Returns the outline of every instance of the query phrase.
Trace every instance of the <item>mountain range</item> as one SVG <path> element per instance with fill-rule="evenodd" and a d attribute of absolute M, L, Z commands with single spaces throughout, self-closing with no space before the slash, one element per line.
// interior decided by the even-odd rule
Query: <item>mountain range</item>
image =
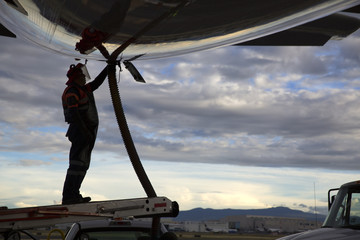
<path fill-rule="evenodd" d="M 222 218 L 229 216 L 246 215 L 269 216 L 279 217 L 294 218 L 300 218 L 308 220 L 316 221 L 324 221 L 326 217 L 325 215 L 311 213 L 298 210 L 294 210 L 286 207 L 272 207 L 274 208 L 258 209 L 250 209 L 246 210 L 234 209 L 212 209 L 208 208 L 206 209 L 200 208 L 196 208 L 191 210 L 181 211 L 177 217 L 173 220 L 180 221 L 200 221 L 219 220 Z"/>

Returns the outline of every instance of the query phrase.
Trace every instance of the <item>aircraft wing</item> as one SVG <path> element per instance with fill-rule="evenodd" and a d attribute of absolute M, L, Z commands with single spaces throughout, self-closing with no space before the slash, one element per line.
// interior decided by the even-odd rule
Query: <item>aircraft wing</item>
<path fill-rule="evenodd" d="M 20 36 L 48 49 L 78 58 L 104 60 L 103 55 L 95 48 L 101 45 L 110 53 L 131 39 L 131 43 L 123 52 L 123 58 L 127 59 L 139 56 L 144 59 L 172 56 L 217 47 L 237 44 L 242 45 L 322 45 L 331 38 L 345 37 L 359 28 L 359 20 L 354 17 L 344 15 L 342 11 L 349 9 L 353 12 L 359 12 L 360 0 L 221 0 L 97 0 L 75 1 L 51 0 L 0 0 L 0 21 L 2 25 L 0 33 L 5 36 Z M 161 21 L 155 21 L 165 14 Z"/>

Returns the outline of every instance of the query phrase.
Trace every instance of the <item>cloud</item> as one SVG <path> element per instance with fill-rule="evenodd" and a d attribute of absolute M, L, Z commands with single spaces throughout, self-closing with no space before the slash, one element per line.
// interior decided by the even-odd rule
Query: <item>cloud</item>
<path fill-rule="evenodd" d="M 136 144 L 145 160 L 221 163 L 240 165 L 277 167 L 282 166 L 311 168 L 320 167 L 335 169 L 359 169 L 355 159 L 360 153 L 357 147 L 359 141 L 355 134 L 359 131 L 358 120 L 360 116 L 358 111 L 359 93 L 354 87 L 359 81 L 357 64 L 358 55 L 348 50 L 360 42 L 357 34 L 339 45 L 332 43 L 322 48 L 306 47 L 265 48 L 261 47 L 230 47 L 178 57 L 168 60 L 139 61 L 135 62 L 148 84 L 135 83 L 127 71 L 120 73 L 120 91 L 128 122 Z M 28 55 L 18 61 L 18 65 L 25 67 L 20 71 L 14 71 L 12 59 L 1 66 L 1 90 L 2 112 L 0 119 L 5 129 L 12 129 L 10 143 L 5 138 L 3 146 L 14 151 L 48 151 L 65 153 L 69 143 L 64 136 L 67 125 L 63 120 L 60 97 L 64 88 L 64 77 L 67 67 L 73 60 L 68 58 L 50 56 L 53 61 L 44 61 L 51 54 L 28 47 L 27 53 L 36 60 L 30 61 Z M 107 84 L 106 82 L 95 94 L 101 120 L 96 151 L 115 151 L 122 142 L 114 115 Z M 94 78 L 104 65 L 100 63 L 89 62 L 90 75 Z M 11 51 L 4 47 L 3 51 L 8 55 Z M 20 42 L 16 47 L 25 51 Z M 40 68 L 45 70 L 39 74 Z M 49 131 L 50 127 L 57 130 Z M 333 164 L 323 164 L 329 161 Z"/>
<path fill-rule="evenodd" d="M 23 159 L 21 159 L 14 165 L 26 167 L 32 166 L 47 165 L 51 165 L 50 163 L 39 160 Z"/>
<path fill-rule="evenodd" d="M 134 62 L 146 80 L 146 84 L 135 83 L 127 70 L 120 73 L 119 87 L 128 123 L 141 159 L 155 174 L 156 181 L 166 178 L 171 187 L 163 187 L 163 182 L 155 182 L 159 189 L 185 202 L 186 209 L 212 200 L 214 205 L 223 201 L 230 208 L 232 200 L 243 197 L 245 205 L 252 202 L 254 206 L 270 206 L 286 203 L 296 203 L 298 207 L 311 206 L 313 201 L 312 189 L 303 189 L 304 181 L 321 181 L 323 189 L 339 186 L 344 180 L 352 180 L 358 173 L 360 116 L 358 108 L 360 100 L 359 89 L 360 83 L 359 52 L 354 50 L 360 43 L 358 33 L 340 42 L 331 42 L 323 47 L 272 47 L 228 47 L 166 59 Z M 1 182 L 11 182 L 15 175 L 19 180 L 7 186 L 1 186 L 1 192 L 6 192 L 13 205 L 41 204 L 36 197 L 27 200 L 22 197 L 34 194 L 47 194 L 39 188 L 30 193 L 25 188 L 15 194 L 12 189 L 20 188 L 16 183 L 31 182 L 30 188 L 39 184 L 44 188 L 58 190 L 47 197 L 46 202 L 59 201 L 62 182 L 67 166 L 70 143 L 65 136 L 67 125 L 64 121 L 60 97 L 65 87 L 65 75 L 70 64 L 76 62 L 72 58 L 55 55 L 26 44 L 19 39 L 15 41 L 3 38 L 0 47 L 0 105 L 0 133 L 1 169 L 8 169 L 8 174 L 1 176 Z M 115 118 L 107 81 L 95 93 L 100 119 L 98 138 L 95 146 L 91 171 L 85 184 L 85 193 L 92 195 L 97 199 L 113 199 L 119 196 L 107 189 L 115 189 L 124 183 L 116 179 L 118 175 L 131 179 L 137 176 L 127 175 L 128 168 L 120 174 L 113 170 L 115 159 L 128 163 L 128 159 Z M 106 64 L 89 60 L 88 67 L 91 75 L 94 79 Z M 128 188 L 139 189 L 134 192 L 126 188 L 122 197 L 143 196 L 139 183 L 131 183 Z M 295 185 L 298 189 L 289 196 L 280 193 L 275 203 L 271 198 L 275 193 L 286 192 Z M 208 186 L 193 186 L 199 179 L 206 179 Z M 209 176 L 203 173 L 203 166 L 209 166 Z M 216 180 L 211 180 L 218 169 L 222 170 Z M 163 174 L 151 166 L 169 166 L 161 169 Z M 218 180 L 227 176 L 230 182 Z M 265 176 L 261 182 L 257 183 L 259 176 Z M 326 205 L 326 199 L 321 199 L 321 204 Z M 45 179 L 58 179 L 50 183 Z M 235 199 L 231 189 L 236 189 Z M 261 198 L 253 192 L 261 192 Z M 100 163 L 110 166 L 101 168 Z"/>

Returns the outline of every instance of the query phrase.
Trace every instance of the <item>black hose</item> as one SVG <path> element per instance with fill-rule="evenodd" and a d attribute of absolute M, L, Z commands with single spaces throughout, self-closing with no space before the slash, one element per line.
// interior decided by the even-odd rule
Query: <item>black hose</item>
<path fill-rule="evenodd" d="M 155 191 L 143 167 L 137 152 L 129 130 L 121 100 L 119 91 L 116 79 L 116 65 L 110 64 L 108 67 L 108 74 L 109 86 L 114 109 L 116 117 L 123 140 L 126 149 L 134 169 L 140 182 L 148 197 L 155 197 L 157 196 Z M 160 229 L 160 217 L 154 217 L 152 221 L 152 230 L 151 234 L 152 240 L 156 240 Z"/>
<path fill-rule="evenodd" d="M 104 55 L 111 63 L 108 67 L 108 72 L 109 86 L 114 109 L 116 117 L 122 137 L 123 137 L 124 144 L 134 169 L 140 182 L 148 197 L 157 197 L 156 193 L 143 167 L 137 152 L 129 130 L 124 111 L 122 105 L 119 91 L 116 79 L 116 65 L 114 64 L 119 54 L 125 50 L 131 43 L 135 42 L 138 38 L 158 24 L 165 19 L 183 7 L 188 3 L 188 0 L 182 0 L 182 2 L 177 6 L 171 9 L 152 21 L 146 26 L 132 37 L 125 42 L 119 47 L 109 56 L 108 52 L 101 51 Z M 151 236 L 153 240 L 157 239 L 158 234 L 160 229 L 160 217 L 154 217 L 152 223 L 152 231 Z"/>
<path fill-rule="evenodd" d="M 122 137 L 123 137 L 124 144 L 132 164 L 135 171 L 148 197 L 155 197 L 157 196 L 153 187 L 143 167 L 139 157 L 136 150 L 135 146 L 130 133 L 123 108 L 117 83 L 116 78 L 116 65 L 110 64 L 108 67 L 108 75 L 109 85 L 111 96 L 116 117 Z"/>
<path fill-rule="evenodd" d="M 145 33 L 157 25 L 162 21 L 171 15 L 175 13 L 187 4 L 190 0 L 183 0 L 175 7 L 170 9 L 151 22 L 129 39 L 120 46 L 110 55 L 107 51 L 102 45 L 99 49 L 105 57 L 109 60 L 108 73 L 110 91 L 114 109 L 117 120 L 123 139 L 126 149 L 135 171 L 148 197 L 155 197 L 157 196 L 154 189 L 151 184 L 142 165 L 138 155 L 133 141 L 131 136 L 125 116 L 121 101 L 116 79 L 116 65 L 114 64 L 119 54 L 125 50 L 128 46 L 134 42 Z"/>

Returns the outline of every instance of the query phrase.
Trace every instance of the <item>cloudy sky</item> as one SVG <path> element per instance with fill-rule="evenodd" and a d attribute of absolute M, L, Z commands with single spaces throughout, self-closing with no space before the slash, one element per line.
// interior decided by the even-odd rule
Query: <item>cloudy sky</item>
<path fill-rule="evenodd" d="M 146 80 L 146 84 L 136 83 L 125 69 L 117 74 L 120 78 L 120 90 L 128 122 L 140 157 L 157 194 L 178 201 L 183 211 L 197 207 L 221 209 L 226 208 L 248 209 L 283 206 L 312 212 L 316 204 L 318 212 L 326 209 L 327 190 L 360 178 L 360 51 L 360 30 L 350 37 L 340 41 L 330 41 L 323 47 L 228 47 L 171 58 L 134 62 Z M 66 80 L 65 74 L 74 59 L 40 49 L 19 39 L 9 39 L 0 37 L 0 170 L 0 206 L 19 207 L 59 203 L 68 162 L 69 141 L 65 137 L 67 126 L 63 118 L 61 99 Z M 122 199 L 146 196 L 131 166 L 115 118 L 107 81 L 95 93 L 100 119 L 100 127 L 91 165 L 80 191 L 94 200 Z M 93 78 L 103 69 L 104 63 L 89 60 L 88 67 Z"/>

